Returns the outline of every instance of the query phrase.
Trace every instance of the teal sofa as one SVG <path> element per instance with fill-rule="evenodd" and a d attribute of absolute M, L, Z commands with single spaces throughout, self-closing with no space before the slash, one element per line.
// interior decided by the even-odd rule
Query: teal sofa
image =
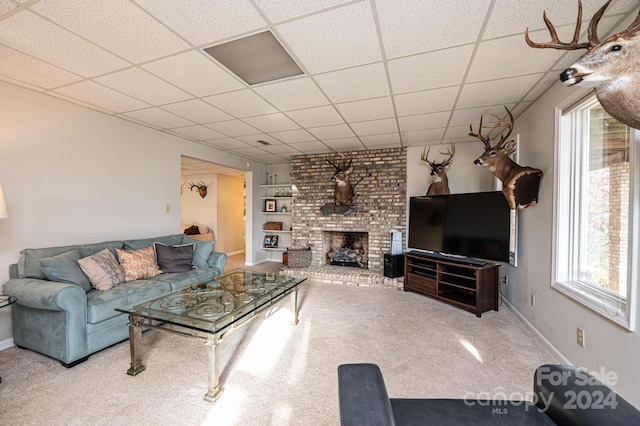
<path fill-rule="evenodd" d="M 213 251 L 214 243 L 193 240 L 182 234 L 161 237 L 70 246 L 22 250 L 18 263 L 10 266 L 10 280 L 3 285 L 3 294 L 17 297 L 17 302 L 12 305 L 12 326 L 14 343 L 19 347 L 36 351 L 58 360 L 66 367 L 71 367 L 86 360 L 91 354 L 128 338 L 128 315 L 114 311 L 116 307 L 139 302 L 198 283 L 206 282 L 223 273 L 227 258 L 226 254 Z M 90 256 L 106 248 L 116 254 L 115 249 L 135 250 L 153 245 L 154 241 L 171 246 L 194 242 L 193 264 L 198 267 L 186 272 L 165 273 L 148 278 L 122 283 L 106 291 L 86 289 L 79 285 L 62 282 L 50 281 L 41 267 L 40 260 L 77 251 L 83 257 Z"/>

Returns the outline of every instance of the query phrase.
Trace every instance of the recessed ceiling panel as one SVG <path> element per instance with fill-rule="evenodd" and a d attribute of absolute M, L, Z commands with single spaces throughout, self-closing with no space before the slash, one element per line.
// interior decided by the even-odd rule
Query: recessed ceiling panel
<path fill-rule="evenodd" d="M 206 48 L 203 50 L 248 84 L 253 85 L 278 80 L 303 74 L 300 68 L 269 30 L 256 34 Z"/>

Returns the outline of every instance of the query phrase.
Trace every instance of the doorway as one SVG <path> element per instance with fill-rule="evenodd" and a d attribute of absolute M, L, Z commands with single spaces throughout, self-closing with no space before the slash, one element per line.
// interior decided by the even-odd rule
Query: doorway
<path fill-rule="evenodd" d="M 195 233 L 189 236 L 201 240 L 216 240 L 215 251 L 225 253 L 229 256 L 244 254 L 246 250 L 246 176 L 244 171 L 217 164 L 204 160 L 181 155 L 181 232 Z"/>

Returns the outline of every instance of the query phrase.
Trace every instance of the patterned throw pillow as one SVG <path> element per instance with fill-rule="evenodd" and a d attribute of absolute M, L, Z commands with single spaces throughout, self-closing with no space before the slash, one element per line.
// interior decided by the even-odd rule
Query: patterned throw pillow
<path fill-rule="evenodd" d="M 78 260 L 81 269 L 87 276 L 93 287 L 99 290 L 107 290 L 123 282 L 125 278 L 124 272 L 109 249 L 105 249 L 95 254 Z"/>
<path fill-rule="evenodd" d="M 129 281 L 156 276 L 162 272 L 158 267 L 153 246 L 149 246 L 138 250 L 128 250 L 116 249 L 117 255 L 125 274 L 125 281 Z"/>

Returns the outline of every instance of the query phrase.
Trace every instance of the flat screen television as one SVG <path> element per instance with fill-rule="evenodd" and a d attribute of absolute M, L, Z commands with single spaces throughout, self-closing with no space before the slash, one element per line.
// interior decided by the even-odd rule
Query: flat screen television
<path fill-rule="evenodd" d="M 502 192 L 498 191 L 415 197 L 410 198 L 408 237 L 407 249 L 439 254 L 450 255 L 516 264 L 516 222 L 517 216 L 516 211 L 510 209 Z"/>

